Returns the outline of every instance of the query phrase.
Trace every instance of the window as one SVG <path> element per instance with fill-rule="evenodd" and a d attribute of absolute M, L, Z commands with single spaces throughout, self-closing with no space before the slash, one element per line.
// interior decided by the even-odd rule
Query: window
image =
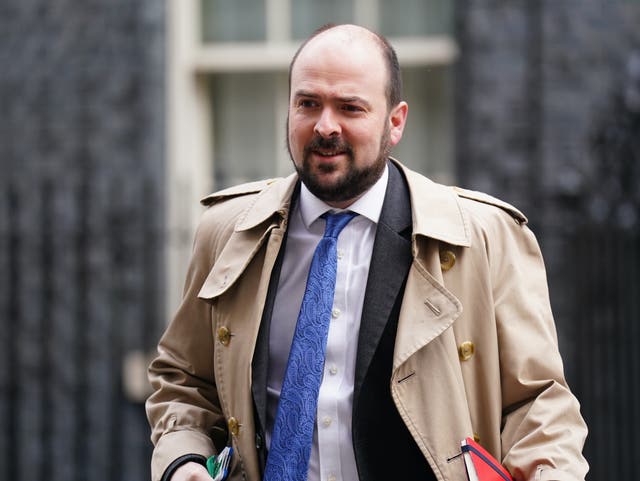
<path fill-rule="evenodd" d="M 452 83 L 450 67 L 456 55 L 456 46 L 451 36 L 452 0 L 169 0 L 169 81 L 168 156 L 169 294 L 179 293 L 184 271 L 190 252 L 192 235 L 201 211 L 196 201 L 208 192 L 246 181 L 290 174 L 293 170 L 286 150 L 285 127 L 288 99 L 287 70 L 291 58 L 301 40 L 324 23 L 355 23 L 367 26 L 387 36 L 396 49 L 403 70 L 404 96 L 410 105 L 408 122 L 402 141 L 391 153 L 412 168 L 439 180 L 452 182 Z M 176 300 L 167 307 L 173 310 Z"/>

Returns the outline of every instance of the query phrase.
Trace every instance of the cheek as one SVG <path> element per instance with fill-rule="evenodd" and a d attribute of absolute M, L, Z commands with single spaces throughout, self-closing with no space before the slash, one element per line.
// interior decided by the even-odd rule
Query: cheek
<path fill-rule="evenodd" d="M 297 124 L 290 116 L 287 121 L 287 134 L 290 140 L 294 137 L 298 127 L 297 128 Z"/>
<path fill-rule="evenodd" d="M 293 145 L 303 143 L 305 143 L 310 133 L 313 134 L 313 129 L 307 127 L 304 123 L 294 121 L 289 123 L 288 127 L 289 137 L 289 142 Z"/>
<path fill-rule="evenodd" d="M 295 147 L 298 145 L 299 141 L 299 131 L 296 127 L 292 126 L 289 126 L 288 133 L 288 140 L 291 147 Z"/>
<path fill-rule="evenodd" d="M 298 162 L 301 158 L 303 149 L 306 142 L 304 136 L 302 135 L 300 127 L 290 123 L 288 131 L 288 145 L 290 154 L 294 162 Z"/>
<path fill-rule="evenodd" d="M 356 135 L 355 132 L 352 138 L 352 142 L 354 146 L 358 146 L 364 152 L 370 153 L 371 152 L 376 152 L 379 146 L 380 142 L 380 137 L 376 135 L 372 135 L 372 131 L 366 131 L 368 132 L 363 132 Z"/>

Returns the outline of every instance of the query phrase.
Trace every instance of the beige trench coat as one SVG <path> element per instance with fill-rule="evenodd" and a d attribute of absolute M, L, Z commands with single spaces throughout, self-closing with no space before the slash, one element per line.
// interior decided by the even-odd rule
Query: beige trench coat
<path fill-rule="evenodd" d="M 398 327 L 390 388 L 398 411 L 440 481 L 461 481 L 466 479 L 462 458 L 449 459 L 459 453 L 462 438 L 473 436 L 508 468 L 516 480 L 582 481 L 588 468 L 581 452 L 587 430 L 579 411 L 579 404 L 566 385 L 547 290 L 545 270 L 537 242 L 526 225 L 526 218 L 512 207 L 486 195 L 438 185 L 402 166 L 408 182 L 413 214 L 413 263 L 408 276 Z M 207 457 L 222 449 L 229 437 L 235 449 L 231 479 L 259 480 L 259 473 L 251 389 L 251 362 L 270 276 L 283 237 L 296 178 L 294 174 L 288 178 L 248 184 L 217 193 L 202 201 L 208 206 L 197 233 L 182 304 L 159 344 L 159 354 L 150 367 L 150 379 L 155 391 L 146 404 L 153 440 L 152 478 L 157 481 L 172 461 L 184 454 L 197 453 Z M 384 419 L 379 429 L 384 436 Z"/>

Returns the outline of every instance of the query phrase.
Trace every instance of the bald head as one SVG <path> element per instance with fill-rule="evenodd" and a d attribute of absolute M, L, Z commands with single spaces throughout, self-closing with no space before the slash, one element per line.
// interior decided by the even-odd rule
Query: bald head
<path fill-rule="evenodd" d="M 380 52 L 383 66 L 387 70 L 385 92 L 389 110 L 402 100 L 402 86 L 399 63 L 395 51 L 386 38 L 370 30 L 360 26 L 348 24 L 340 25 L 333 25 L 329 24 L 318 29 L 303 42 L 295 54 L 290 64 L 289 71 L 289 85 L 291 89 L 291 76 L 297 60 L 305 50 L 329 43 L 336 49 L 342 50 L 365 49 L 377 48 Z"/>

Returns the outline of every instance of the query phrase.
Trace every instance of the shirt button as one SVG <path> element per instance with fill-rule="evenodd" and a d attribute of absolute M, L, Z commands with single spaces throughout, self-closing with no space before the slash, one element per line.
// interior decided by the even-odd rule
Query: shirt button
<path fill-rule="evenodd" d="M 340 260 L 344 257 L 344 250 L 340 249 L 338 249 L 337 252 L 337 259 Z"/>
<path fill-rule="evenodd" d="M 328 416 L 325 416 L 323 419 L 323 426 L 325 427 L 329 427 L 332 423 L 332 418 Z"/>
<path fill-rule="evenodd" d="M 336 308 L 335 307 L 332 311 L 332 318 L 336 319 L 340 316 L 341 312 L 340 309 Z"/>
<path fill-rule="evenodd" d="M 327 481 L 336 481 L 337 479 L 335 475 L 332 474 L 328 476 Z"/>
<path fill-rule="evenodd" d="M 329 369 L 329 373 L 332 375 L 336 375 L 338 371 L 338 369 L 335 365 L 331 365 Z"/>

